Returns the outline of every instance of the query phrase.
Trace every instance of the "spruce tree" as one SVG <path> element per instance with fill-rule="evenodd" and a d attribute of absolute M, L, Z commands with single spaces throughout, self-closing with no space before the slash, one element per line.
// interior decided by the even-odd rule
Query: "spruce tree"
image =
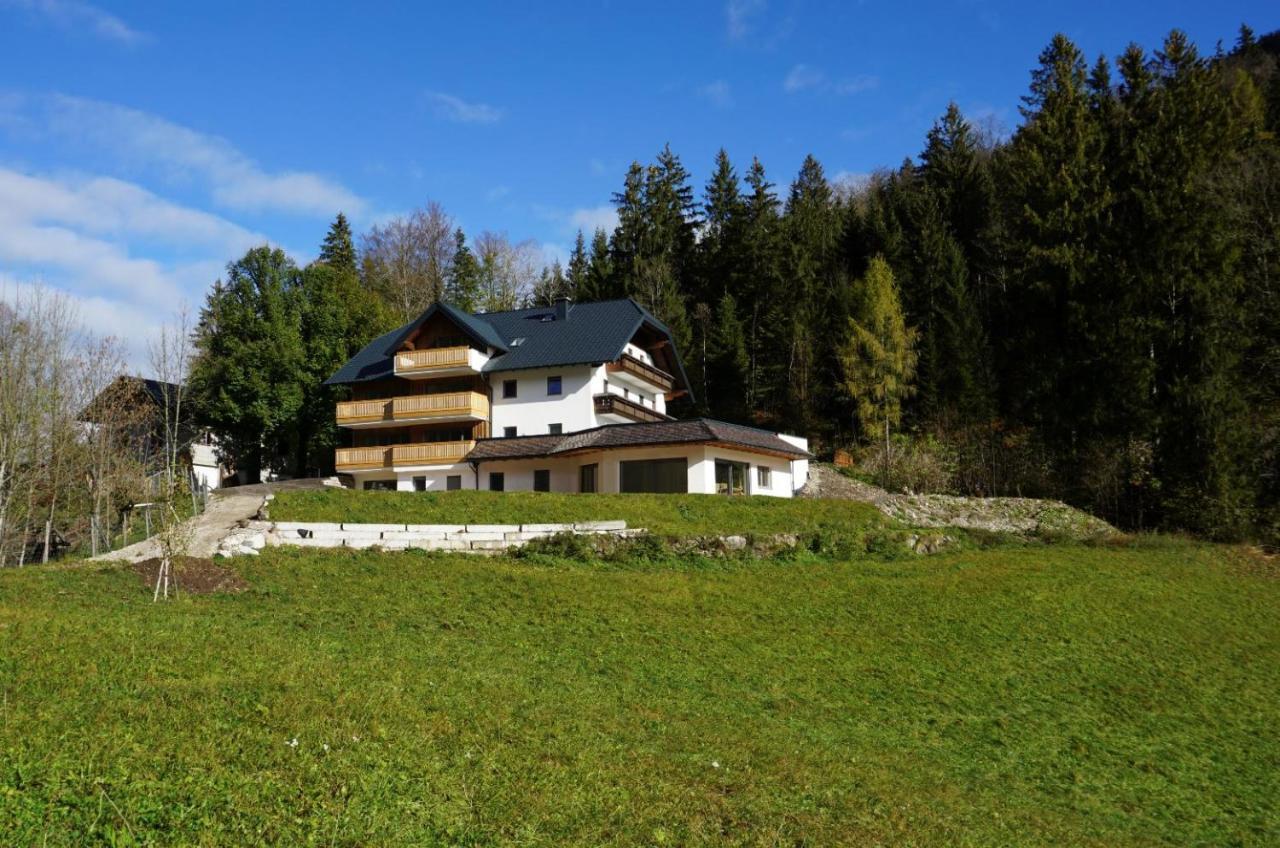
<path fill-rule="evenodd" d="M 480 264 L 466 243 L 466 238 L 462 228 L 457 228 L 454 234 L 455 248 L 446 284 L 445 301 L 467 312 L 475 312 L 479 307 L 482 284 Z"/>
<path fill-rule="evenodd" d="M 588 278 L 590 261 L 586 248 L 583 231 L 579 229 L 576 235 L 575 243 L 569 259 L 566 276 L 570 295 L 576 302 L 585 302 L 596 298 L 588 296 Z"/>
<path fill-rule="evenodd" d="M 323 241 L 318 258 L 340 272 L 355 275 L 357 271 L 357 259 L 350 227 L 344 214 L 339 212 Z"/>
<path fill-rule="evenodd" d="M 617 277 L 613 268 L 613 256 L 609 237 L 605 230 L 597 228 L 594 233 L 591 244 L 584 287 L 579 297 L 583 301 L 590 301 L 614 299 L 621 295 L 614 287 Z"/>

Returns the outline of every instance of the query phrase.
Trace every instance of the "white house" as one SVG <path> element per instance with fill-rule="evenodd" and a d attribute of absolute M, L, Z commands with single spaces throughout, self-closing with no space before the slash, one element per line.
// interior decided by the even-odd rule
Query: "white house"
<path fill-rule="evenodd" d="M 572 492 L 683 492 L 790 496 L 806 482 L 810 456 L 804 438 L 708 419 L 676 420 L 667 414 L 667 404 L 690 390 L 669 330 L 635 301 L 628 299 L 574 305 L 563 299 L 553 306 L 473 315 L 438 302 L 412 322 L 373 341 L 326 382 L 351 386 L 353 399 L 337 404 L 337 423 L 350 434 L 350 446 L 337 449 L 336 468 L 347 484 L 368 489 L 430 490 L 467 488 Z"/>

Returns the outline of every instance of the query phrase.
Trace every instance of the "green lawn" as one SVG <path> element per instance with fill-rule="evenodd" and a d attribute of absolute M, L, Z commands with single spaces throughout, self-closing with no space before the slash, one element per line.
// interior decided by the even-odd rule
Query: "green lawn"
<path fill-rule="evenodd" d="M 330 488 L 319 490 L 288 490 L 278 493 L 269 510 L 272 520 L 293 521 L 392 523 L 558 523 L 607 519 L 625 519 L 631 527 L 643 528 L 660 535 L 762 534 L 831 532 L 853 536 L 890 523 L 871 505 L 851 501 L 729 497 L 712 495 L 578 494 L 515 492 L 462 491 L 433 493 L 368 491 Z"/>
<path fill-rule="evenodd" d="M 1135 547 L 1027 546 L 887 561 L 692 561 L 602 569 L 587 564 L 401 554 L 272 550 L 258 560 L 236 560 L 252 587 L 241 595 L 193 597 L 155 606 L 134 574 L 109 568 L 31 568 L 0 573 L 0 845 L 158 844 L 473 845 L 1275 845 L 1280 837 L 1280 579 L 1248 570 L 1231 550 L 1156 540 Z"/>

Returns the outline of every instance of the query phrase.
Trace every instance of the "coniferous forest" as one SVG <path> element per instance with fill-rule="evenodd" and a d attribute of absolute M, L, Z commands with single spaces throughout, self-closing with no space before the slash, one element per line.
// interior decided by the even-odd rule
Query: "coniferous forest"
<path fill-rule="evenodd" d="M 855 184 L 833 184 L 816 158 L 805 158 L 794 178 L 720 153 L 701 187 L 670 147 L 628 169 L 613 199 L 619 218 L 614 232 L 580 233 L 567 266 L 543 267 L 527 248 L 486 232 L 470 242 L 436 204 L 356 238 L 340 215 L 314 264 L 298 269 L 282 252 L 261 247 L 230 266 L 202 312 L 192 384 L 197 402 L 244 468 L 270 463 L 301 473 L 331 470 L 335 390 L 318 384 L 365 342 L 440 298 L 477 311 L 507 308 L 568 296 L 579 301 L 632 296 L 674 329 L 693 388 L 677 415 L 702 414 L 807 435 L 820 456 L 847 449 L 882 470 L 886 484 L 968 494 L 1060 497 L 1130 529 L 1183 530 L 1214 539 L 1280 539 L 1280 32 L 1258 37 L 1245 27 L 1233 47 L 1203 53 L 1176 30 L 1152 53 L 1134 45 L 1118 57 L 1091 59 L 1062 35 L 1043 48 L 1012 133 L 992 132 L 950 106 L 900 166 Z"/>

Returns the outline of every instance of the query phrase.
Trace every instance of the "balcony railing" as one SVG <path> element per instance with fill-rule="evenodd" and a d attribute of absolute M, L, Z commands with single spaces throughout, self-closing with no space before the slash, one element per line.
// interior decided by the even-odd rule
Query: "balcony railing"
<path fill-rule="evenodd" d="M 484 393 L 467 391 L 438 394 L 415 395 L 386 399 L 341 402 L 336 405 L 336 420 L 339 425 L 351 427 L 436 420 L 487 420 L 489 413 L 489 399 Z"/>
<path fill-rule="evenodd" d="M 465 346 L 405 351 L 396 354 L 394 360 L 394 373 L 398 376 L 419 377 L 442 373 L 479 372 L 487 357 L 481 352 Z"/>
<path fill-rule="evenodd" d="M 464 418 L 487 419 L 489 414 L 489 401 L 487 396 L 478 392 L 452 392 L 454 393 L 418 395 L 394 398 L 392 402 L 392 417 L 397 420 L 431 418 Z"/>
<path fill-rule="evenodd" d="M 670 391 L 674 385 L 674 377 L 670 374 L 628 354 L 624 354 L 616 361 L 607 364 L 607 371 L 611 374 L 629 376 L 644 382 L 659 389 L 664 392 Z"/>
<path fill-rule="evenodd" d="M 403 466 L 448 463 L 462 460 L 474 447 L 474 440 L 424 443 L 336 449 L 335 466 L 340 471 L 373 470 Z"/>
<path fill-rule="evenodd" d="M 594 395 L 595 411 L 597 415 L 613 415 L 627 419 L 634 422 L 648 423 L 672 420 L 669 416 L 635 402 L 620 395 L 609 393 Z"/>

